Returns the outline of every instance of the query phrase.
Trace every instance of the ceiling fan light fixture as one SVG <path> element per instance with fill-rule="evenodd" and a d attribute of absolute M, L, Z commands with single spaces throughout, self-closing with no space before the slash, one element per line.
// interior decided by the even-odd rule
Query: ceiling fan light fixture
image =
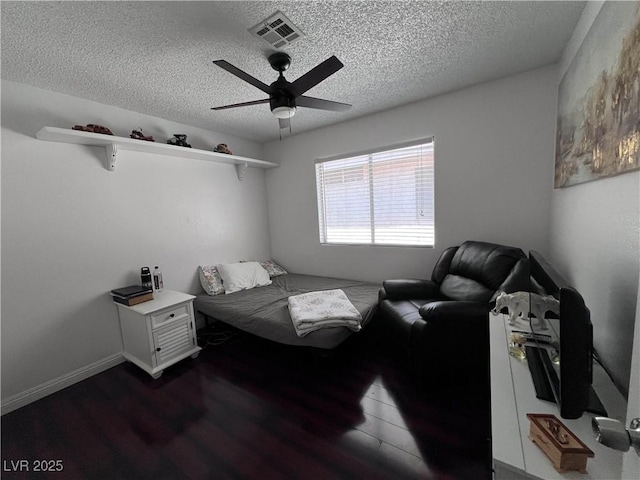
<path fill-rule="evenodd" d="M 290 118 L 294 116 L 296 112 L 296 108 L 295 107 L 285 106 L 280 106 L 273 109 L 272 112 L 275 117 L 283 119 L 288 118 Z"/>

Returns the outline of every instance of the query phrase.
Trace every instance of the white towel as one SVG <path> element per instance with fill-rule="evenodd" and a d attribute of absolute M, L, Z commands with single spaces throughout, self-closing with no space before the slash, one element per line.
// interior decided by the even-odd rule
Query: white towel
<path fill-rule="evenodd" d="M 334 327 L 346 327 L 354 331 L 359 331 L 361 327 L 362 316 L 349 300 L 345 293 L 339 289 L 334 290 L 316 291 L 288 297 L 289 312 L 295 329 L 298 336 L 302 337 L 313 331 L 323 328 Z"/>

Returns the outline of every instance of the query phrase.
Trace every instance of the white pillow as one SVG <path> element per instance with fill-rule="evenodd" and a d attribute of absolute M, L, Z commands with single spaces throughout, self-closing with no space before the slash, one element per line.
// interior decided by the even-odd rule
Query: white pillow
<path fill-rule="evenodd" d="M 272 282 L 267 271 L 261 266 L 259 262 L 240 262 L 242 263 L 222 264 L 218 264 L 217 269 L 223 281 L 224 290 L 226 294 L 261 286 L 265 286 L 271 284 Z"/>

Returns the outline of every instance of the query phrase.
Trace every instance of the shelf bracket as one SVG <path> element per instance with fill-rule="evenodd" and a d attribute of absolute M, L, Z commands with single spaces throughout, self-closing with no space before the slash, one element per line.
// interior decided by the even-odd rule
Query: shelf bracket
<path fill-rule="evenodd" d="M 110 171 L 115 171 L 115 167 L 117 152 L 117 144 L 116 143 L 105 145 L 106 158 L 107 164 L 107 169 Z"/>
<path fill-rule="evenodd" d="M 246 172 L 248 167 L 248 162 L 243 162 L 245 163 L 240 163 L 235 165 L 237 174 L 239 180 L 242 181 Z"/>

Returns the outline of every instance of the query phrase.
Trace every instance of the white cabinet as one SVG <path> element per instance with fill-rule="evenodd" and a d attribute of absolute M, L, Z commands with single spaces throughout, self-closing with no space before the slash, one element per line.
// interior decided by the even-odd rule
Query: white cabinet
<path fill-rule="evenodd" d="M 159 378 L 162 374 L 164 369 L 189 356 L 196 359 L 201 349 L 197 344 L 193 303 L 194 296 L 169 290 L 154 293 L 154 299 L 131 307 L 117 304 L 121 327 L 124 350 L 123 355 L 126 359 L 137 365 L 148 373 L 154 378 Z"/>
<path fill-rule="evenodd" d="M 561 418 L 556 404 L 537 399 L 527 363 L 509 355 L 508 340 L 512 328 L 503 314 L 490 318 L 492 444 L 495 480 L 543 479 L 584 480 L 613 480 L 621 478 L 622 454 L 597 442 L 591 428 L 593 414 L 585 412 L 581 418 L 573 420 Z M 526 413 L 553 414 L 575 434 L 595 453 L 595 457 L 587 460 L 587 474 L 572 471 L 561 474 L 556 471 L 542 450 L 528 438 L 529 423 Z M 610 417 L 624 419 L 625 404 L 624 400 L 602 368 L 594 362 L 593 385 Z M 528 330 L 527 323 L 518 318 L 515 330 Z"/>

